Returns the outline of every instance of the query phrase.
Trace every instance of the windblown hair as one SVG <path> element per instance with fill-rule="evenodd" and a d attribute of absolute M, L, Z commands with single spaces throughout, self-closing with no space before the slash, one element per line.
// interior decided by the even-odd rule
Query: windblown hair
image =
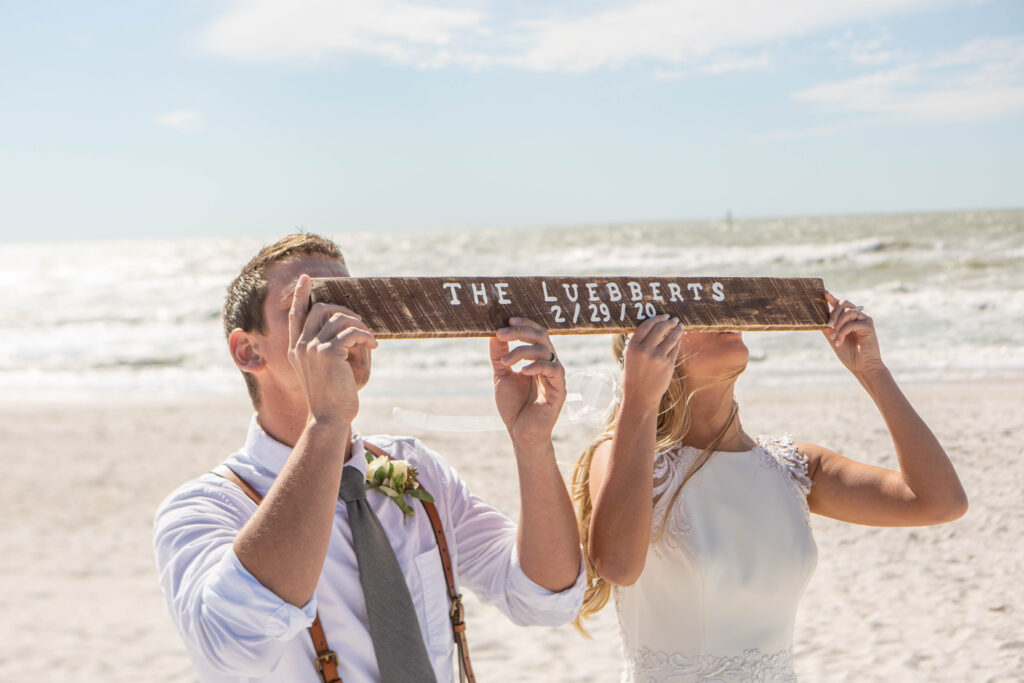
<path fill-rule="evenodd" d="M 587 575 L 585 595 L 581 609 L 573 624 L 583 636 L 590 637 L 582 622 L 605 607 L 611 595 L 611 585 L 599 576 L 589 551 L 590 527 L 593 509 L 590 491 L 590 473 L 593 456 L 600 445 L 613 438 L 620 405 L 614 406 L 603 431 L 583 452 L 577 462 L 572 476 L 572 497 L 577 516 L 579 533 L 584 552 Z M 655 453 L 663 452 L 680 442 L 690 430 L 692 414 L 690 404 L 698 391 L 730 382 L 742 372 L 743 368 L 695 391 L 687 391 L 685 372 L 685 359 L 676 366 L 667 390 L 660 400 L 655 439 Z M 684 485 L 710 458 L 734 422 L 739 408 L 734 402 L 725 426 L 692 464 L 679 487 L 674 491 L 666 509 L 672 510 Z M 621 334 L 612 339 L 612 351 L 618 361 L 622 364 L 629 335 Z M 658 540 L 664 532 L 667 516 L 652 540 Z"/>
<path fill-rule="evenodd" d="M 345 263 L 344 257 L 338 245 L 329 239 L 313 233 L 298 233 L 288 235 L 274 243 L 263 247 L 243 268 L 227 289 L 227 295 L 223 310 L 223 322 L 225 335 L 228 339 L 235 328 L 250 332 L 265 333 L 266 327 L 264 308 L 267 292 L 266 270 L 276 263 L 300 256 L 321 256 Z M 256 380 L 251 374 L 242 372 L 253 406 L 259 408 L 259 393 Z"/>

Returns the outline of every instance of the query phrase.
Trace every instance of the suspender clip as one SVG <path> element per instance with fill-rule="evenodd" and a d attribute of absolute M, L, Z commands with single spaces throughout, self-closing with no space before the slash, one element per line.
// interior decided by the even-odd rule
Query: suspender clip
<path fill-rule="evenodd" d="M 451 607 L 449 616 L 452 623 L 458 625 L 463 623 L 463 615 L 462 594 L 458 593 L 453 599 L 451 603 Z"/>
<path fill-rule="evenodd" d="M 332 650 L 328 650 L 327 652 L 318 656 L 316 660 L 315 665 L 319 673 L 323 675 L 324 671 L 323 670 L 324 664 L 329 662 L 334 664 L 336 666 L 338 662 L 336 653 Z"/>

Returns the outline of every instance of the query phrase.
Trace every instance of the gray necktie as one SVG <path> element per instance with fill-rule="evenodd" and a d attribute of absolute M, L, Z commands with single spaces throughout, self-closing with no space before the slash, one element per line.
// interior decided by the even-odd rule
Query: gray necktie
<path fill-rule="evenodd" d="M 370 632 L 381 677 L 382 683 L 437 683 L 422 637 L 417 617 L 406 581 L 390 543 L 378 518 L 365 499 L 365 476 L 354 466 L 345 466 L 343 472 L 339 496 L 345 503 L 366 604 Z"/>

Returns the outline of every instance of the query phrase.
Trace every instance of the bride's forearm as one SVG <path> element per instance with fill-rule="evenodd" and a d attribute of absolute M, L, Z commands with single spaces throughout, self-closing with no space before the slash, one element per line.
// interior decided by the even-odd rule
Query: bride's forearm
<path fill-rule="evenodd" d="M 629 585 L 636 581 L 643 569 L 650 537 L 651 504 L 653 489 L 653 458 L 657 418 L 657 407 L 641 406 L 624 401 L 620 410 L 602 481 L 597 483 L 590 529 L 589 551 L 599 575 L 609 582 L 620 585 Z"/>
<path fill-rule="evenodd" d="M 936 518 L 953 519 L 962 515 L 968 506 L 966 494 L 952 464 L 938 440 L 910 403 L 887 368 L 883 365 L 870 372 L 856 374 L 857 378 L 876 404 L 888 428 L 896 453 L 904 482 L 913 493 L 921 507 L 928 509 Z"/>

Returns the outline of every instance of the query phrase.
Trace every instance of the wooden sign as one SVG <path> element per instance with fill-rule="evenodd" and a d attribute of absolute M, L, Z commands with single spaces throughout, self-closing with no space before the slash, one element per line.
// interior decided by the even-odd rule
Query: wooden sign
<path fill-rule="evenodd" d="M 642 320 L 664 313 L 675 316 L 690 330 L 804 330 L 825 328 L 829 315 L 822 280 L 806 278 L 654 277 L 542 277 L 421 277 L 313 278 L 311 300 L 344 305 L 359 314 L 378 339 L 492 336 L 496 329 L 507 326 L 510 317 L 525 317 L 547 327 L 551 334 L 603 334 L 633 331 Z"/>

